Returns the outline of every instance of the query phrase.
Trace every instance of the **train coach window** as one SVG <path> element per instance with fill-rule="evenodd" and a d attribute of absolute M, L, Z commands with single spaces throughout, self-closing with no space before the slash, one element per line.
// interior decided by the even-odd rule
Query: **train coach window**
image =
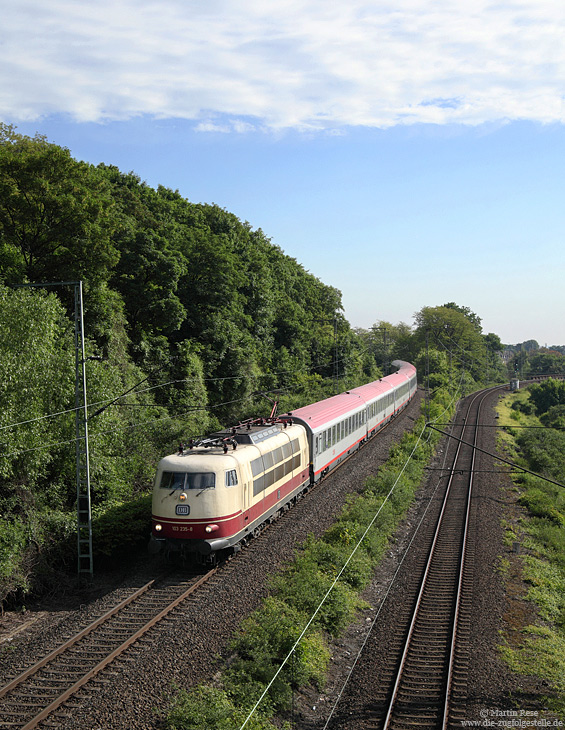
<path fill-rule="evenodd" d="M 256 496 L 265 489 L 264 480 L 264 476 L 261 476 L 253 480 L 253 490 L 254 496 Z"/>
<path fill-rule="evenodd" d="M 164 471 L 161 476 L 160 484 L 160 488 L 164 489 L 173 490 L 180 490 L 184 489 L 184 485 L 186 473 L 184 472 L 174 472 Z"/>
<path fill-rule="evenodd" d="M 225 476 L 225 483 L 227 487 L 234 486 L 238 484 L 237 472 L 234 468 L 234 470 L 230 470 L 226 471 Z"/>

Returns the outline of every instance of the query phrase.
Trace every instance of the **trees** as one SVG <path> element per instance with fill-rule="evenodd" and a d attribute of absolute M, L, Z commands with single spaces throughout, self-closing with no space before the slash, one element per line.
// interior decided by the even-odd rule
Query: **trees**
<path fill-rule="evenodd" d="M 18 491 L 31 495 L 37 493 L 36 487 L 48 478 L 52 465 L 58 460 L 58 450 L 48 445 L 72 438 L 72 417 L 69 413 L 51 421 L 45 419 L 46 414 L 62 412 L 72 408 L 74 403 L 74 358 L 72 325 L 65 317 L 64 309 L 55 295 L 23 289 L 14 291 L 0 285 L 0 414 L 0 438 L 3 456 L 0 460 L 1 498 L 6 498 Z"/>
<path fill-rule="evenodd" d="M 111 197 L 104 179 L 90 166 L 73 160 L 68 150 L 47 142 L 44 137 L 37 135 L 33 138 L 16 134 L 13 128 L 0 125 L 0 260 L 3 280 L 7 282 L 75 280 L 82 279 L 95 285 L 107 278 L 108 272 L 118 261 L 119 255 L 111 240 L 113 226 Z"/>
<path fill-rule="evenodd" d="M 537 413 L 541 414 L 549 411 L 551 407 L 565 405 L 565 381 L 559 381 L 551 378 L 541 383 L 532 385 L 530 389 L 530 398 L 534 405 Z"/>
<path fill-rule="evenodd" d="M 486 351 L 484 341 L 477 323 L 478 318 L 469 316 L 459 308 L 451 306 L 425 307 L 415 314 L 416 331 L 415 336 L 415 344 L 419 350 L 432 346 L 450 355 L 452 362 L 459 367 L 468 371 L 476 382 L 482 381 L 486 368 Z"/>
<path fill-rule="evenodd" d="M 482 332 L 481 318 L 468 307 L 458 305 L 454 302 L 450 302 L 442 306 L 445 308 L 452 309 L 464 315 L 471 323 L 479 333 Z"/>
<path fill-rule="evenodd" d="M 402 322 L 396 325 L 383 320 L 379 320 L 368 330 L 358 330 L 357 333 L 363 342 L 383 374 L 389 374 L 392 361 L 396 359 L 411 360 L 414 354 L 411 348 L 412 331 L 409 325 Z"/>
<path fill-rule="evenodd" d="M 499 337 L 495 333 L 482 334 L 480 318 L 467 307 L 460 306 L 452 302 L 440 307 L 425 307 L 415 314 L 416 331 L 411 341 L 411 353 L 409 358 L 416 362 L 419 353 L 427 350 L 429 354 L 430 370 L 434 375 L 434 382 L 446 381 L 446 372 L 450 372 L 450 379 L 456 370 L 466 373 L 464 380 L 467 384 L 465 388 L 472 388 L 480 383 L 501 382 L 506 378 L 502 361 L 496 354 L 504 349 Z M 447 371 L 442 359 L 437 359 L 437 354 L 430 356 L 433 350 L 444 353 L 449 361 Z M 422 359 L 421 363 L 425 365 L 426 361 Z"/>
<path fill-rule="evenodd" d="M 508 362 L 508 369 L 510 373 L 515 373 L 522 377 L 527 377 L 531 375 L 548 375 L 565 373 L 565 357 L 559 350 L 542 348 L 531 348 L 527 349 L 521 345 L 519 350 L 514 346 L 506 349 L 514 350 L 515 354 Z M 528 343 L 538 344 L 532 340 Z"/>
<path fill-rule="evenodd" d="M 553 352 L 540 350 L 529 357 L 526 370 L 528 375 L 541 374 L 559 374 L 565 372 L 565 356 L 557 352 Z"/>

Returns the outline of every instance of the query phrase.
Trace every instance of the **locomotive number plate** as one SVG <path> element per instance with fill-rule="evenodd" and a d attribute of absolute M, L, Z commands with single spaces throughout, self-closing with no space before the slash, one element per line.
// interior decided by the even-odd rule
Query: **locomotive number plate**
<path fill-rule="evenodd" d="M 177 505 L 176 508 L 176 514 L 179 515 L 188 515 L 190 512 L 190 506 L 188 505 Z"/>

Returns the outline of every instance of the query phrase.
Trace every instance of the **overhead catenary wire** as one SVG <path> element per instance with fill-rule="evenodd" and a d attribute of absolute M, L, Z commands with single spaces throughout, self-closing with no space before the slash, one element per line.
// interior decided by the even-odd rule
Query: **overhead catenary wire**
<path fill-rule="evenodd" d="M 87 408 L 104 407 L 114 404 L 154 408 L 161 408 L 166 407 L 159 403 L 145 404 L 119 404 L 118 401 L 128 395 L 139 395 L 154 390 L 172 385 L 193 382 L 220 382 L 232 380 L 249 380 L 258 378 L 277 377 L 288 375 L 294 375 L 306 372 L 310 374 L 316 370 L 327 366 L 327 364 L 314 364 L 308 371 L 301 369 L 280 371 L 275 373 L 265 373 L 250 376 L 246 375 L 226 376 L 219 378 L 206 378 L 200 379 L 193 376 L 183 379 L 170 380 L 134 391 L 130 389 L 120 396 L 88 404 Z M 197 410 L 212 410 L 248 400 L 250 396 L 246 395 L 241 398 L 212 405 L 203 405 L 195 406 L 186 411 L 168 416 L 162 416 L 156 419 L 140 421 L 136 424 L 130 424 L 90 435 L 92 440 L 111 433 L 115 433 L 153 425 L 154 423 L 181 418 Z M 54 413 L 6 425 L 0 427 L 0 431 L 34 423 L 83 410 L 83 405 Z M 76 443 L 77 438 L 66 440 L 0 454 L 4 458 L 11 458 L 35 451 L 58 447 Z"/>
<path fill-rule="evenodd" d="M 91 441 L 106 435 L 122 431 L 126 431 L 149 426 L 169 420 L 174 420 L 186 416 L 195 411 L 202 410 L 211 410 L 247 400 L 247 396 L 242 398 L 228 401 L 211 406 L 196 406 L 192 407 L 188 410 L 172 415 L 166 415 L 150 420 L 140 421 L 134 424 L 129 424 L 104 431 L 99 431 L 90 435 Z M 76 443 L 77 439 L 73 438 L 65 441 L 51 443 L 0 455 L 5 458 L 17 456 L 34 451 L 57 447 Z"/>
<path fill-rule="evenodd" d="M 137 405 L 152 408 L 164 408 L 161 404 L 156 403 L 150 404 L 117 404 L 119 399 L 128 395 L 136 395 L 145 393 L 149 391 L 175 384 L 185 383 L 193 381 L 200 382 L 218 382 L 239 379 L 250 379 L 258 377 L 269 377 L 300 373 L 304 370 L 293 370 L 274 373 L 267 373 L 256 376 L 230 376 L 219 378 L 206 378 L 201 380 L 195 377 L 167 381 L 157 385 L 151 386 L 135 391 L 128 391 L 117 398 L 100 401 L 88 404 L 88 408 L 93 408 L 97 406 L 112 404 L 130 406 Z M 212 405 L 197 405 L 180 413 L 162 416 L 156 419 L 140 421 L 135 424 L 129 424 L 104 431 L 100 431 L 90 435 L 90 439 L 94 440 L 108 434 L 150 426 L 156 423 L 181 418 L 199 410 L 212 410 L 243 402 L 249 399 L 249 394 L 241 398 Z M 58 447 L 76 443 L 77 438 L 56 442 L 54 442 L 12 452 L 0 454 L 0 458 L 11 458 L 35 451 Z M 61 415 L 73 413 L 84 408 L 80 406 L 56 413 L 47 415 L 0 427 L 0 430 L 25 425 Z M 323 366 L 314 365 L 312 371 Z"/>
<path fill-rule="evenodd" d="M 565 489 L 565 485 L 550 478 L 535 472 L 493 453 L 481 448 L 442 430 L 428 423 L 425 426 L 436 431 L 474 449 L 510 466 L 514 469 L 524 472 L 541 479 L 561 488 Z"/>
<path fill-rule="evenodd" d="M 243 375 L 206 378 L 200 378 L 193 376 L 187 378 L 170 380 L 134 391 L 131 389 L 116 397 L 94 402 L 88 404 L 87 408 L 92 408 L 106 406 L 115 403 L 128 395 L 138 395 L 165 387 L 193 382 L 208 383 L 235 380 L 250 380 L 260 378 L 280 377 L 285 375 L 308 374 L 327 366 L 326 364 L 313 364 L 309 370 L 300 369 L 280 371 L 272 373 L 263 373 L 256 375 Z M 0 426 L 0 431 L 34 423 L 83 410 L 83 406 L 79 406 L 17 422 Z M 159 403 L 152 404 L 139 404 L 149 407 L 160 407 Z M 218 404 L 214 406 L 208 408 L 215 408 L 227 404 Z M 345 362 L 344 358 L 338 362 Z"/>

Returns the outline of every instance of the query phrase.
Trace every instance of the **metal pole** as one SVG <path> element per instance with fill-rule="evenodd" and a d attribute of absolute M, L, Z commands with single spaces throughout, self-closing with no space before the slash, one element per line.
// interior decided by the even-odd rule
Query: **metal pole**
<path fill-rule="evenodd" d="M 379 327 L 373 328 L 383 333 L 383 366 L 384 376 L 388 375 L 389 366 L 388 363 L 388 353 L 387 332 L 387 328 L 383 326 Z"/>
<path fill-rule="evenodd" d="M 84 574 L 93 575 L 92 525 L 91 512 L 88 425 L 87 397 L 85 360 L 83 306 L 82 281 L 75 284 L 75 359 L 76 363 L 75 396 L 76 416 L 75 420 L 76 432 L 76 476 L 77 498 L 77 539 L 78 571 L 79 577 Z"/>
<path fill-rule="evenodd" d="M 425 415 L 426 423 L 428 423 L 430 419 L 430 395 L 429 372 L 429 330 L 426 330 L 426 335 L 425 339 L 426 347 L 426 378 L 425 401 Z"/>
<path fill-rule="evenodd" d="M 334 368 L 335 390 L 335 395 L 339 394 L 339 374 L 338 351 L 338 347 L 337 320 L 337 316 L 334 316 Z"/>

